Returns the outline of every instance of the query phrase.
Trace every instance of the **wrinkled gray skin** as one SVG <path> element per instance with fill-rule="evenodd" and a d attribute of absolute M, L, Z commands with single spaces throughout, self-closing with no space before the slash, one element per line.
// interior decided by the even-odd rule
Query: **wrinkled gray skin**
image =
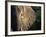
<path fill-rule="evenodd" d="M 22 31 L 26 31 L 32 26 L 36 19 L 36 16 L 34 10 L 29 6 L 16 6 L 16 11 L 18 22 L 18 32 L 19 30 Z"/>

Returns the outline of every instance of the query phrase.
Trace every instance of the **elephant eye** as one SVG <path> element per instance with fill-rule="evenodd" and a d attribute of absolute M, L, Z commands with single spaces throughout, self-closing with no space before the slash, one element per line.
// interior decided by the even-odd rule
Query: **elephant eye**
<path fill-rule="evenodd" d="M 18 12 L 20 12 L 20 10 L 21 9 L 17 8 Z"/>
<path fill-rule="evenodd" d="M 20 13 L 21 10 L 17 7 L 16 9 L 17 13 Z"/>

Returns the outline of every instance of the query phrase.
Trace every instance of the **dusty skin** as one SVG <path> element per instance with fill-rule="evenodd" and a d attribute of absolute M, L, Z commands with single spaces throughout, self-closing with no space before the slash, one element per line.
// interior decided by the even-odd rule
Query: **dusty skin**
<path fill-rule="evenodd" d="M 35 11 L 31 8 L 33 7 L 27 6 L 16 6 L 16 11 L 18 22 L 18 32 L 19 30 L 22 31 L 26 31 L 32 26 L 36 19 Z"/>

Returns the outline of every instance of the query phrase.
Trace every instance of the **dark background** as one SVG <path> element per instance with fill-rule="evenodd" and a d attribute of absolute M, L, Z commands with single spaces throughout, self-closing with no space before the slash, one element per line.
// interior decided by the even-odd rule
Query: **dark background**
<path fill-rule="evenodd" d="M 32 6 L 32 7 L 36 14 L 36 20 L 33 26 L 29 28 L 31 29 L 28 30 L 41 30 L 41 7 L 39 6 Z M 17 21 L 16 12 L 15 5 L 11 5 L 11 31 L 18 31 L 17 28 Z"/>

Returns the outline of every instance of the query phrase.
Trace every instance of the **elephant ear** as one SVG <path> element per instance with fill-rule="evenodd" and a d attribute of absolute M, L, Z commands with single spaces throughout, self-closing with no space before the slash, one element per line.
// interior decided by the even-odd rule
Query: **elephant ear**
<path fill-rule="evenodd" d="M 36 20 L 36 16 L 35 12 L 32 8 L 31 6 L 30 9 L 30 13 L 29 11 L 30 21 L 30 25 L 32 25 Z"/>
<path fill-rule="evenodd" d="M 26 15 L 29 19 L 29 21 L 31 25 L 35 22 L 36 18 L 36 16 L 35 11 L 31 8 L 33 7 L 27 6 L 25 6 L 25 14 L 28 14 Z"/>
<path fill-rule="evenodd" d="M 26 8 L 26 12 L 28 15 L 29 20 L 28 23 L 29 23 L 28 28 L 30 28 L 33 24 L 34 26 L 34 22 L 36 21 L 36 16 L 35 11 L 31 8 L 33 7 L 28 6 L 24 7 Z"/>

